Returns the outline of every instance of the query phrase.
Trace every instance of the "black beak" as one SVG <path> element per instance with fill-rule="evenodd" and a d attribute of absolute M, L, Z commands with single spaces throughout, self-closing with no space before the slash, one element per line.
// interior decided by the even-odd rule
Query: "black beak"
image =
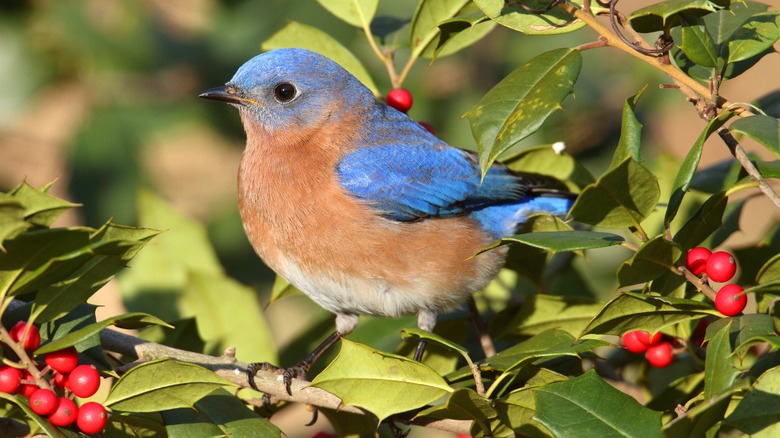
<path fill-rule="evenodd" d="M 217 87 L 206 90 L 200 93 L 197 97 L 225 102 L 233 104 L 244 104 L 246 100 L 238 95 L 238 91 L 235 87 L 228 85 L 225 86 Z"/>

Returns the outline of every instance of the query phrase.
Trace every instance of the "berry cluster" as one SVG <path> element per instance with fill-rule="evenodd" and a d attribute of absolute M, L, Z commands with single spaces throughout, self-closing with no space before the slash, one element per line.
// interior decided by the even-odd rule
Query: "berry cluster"
<path fill-rule="evenodd" d="M 709 249 L 702 247 L 697 247 L 690 250 L 687 255 L 686 262 L 687 267 L 694 275 L 701 276 L 704 282 L 708 282 L 708 279 L 720 283 L 727 282 L 733 278 L 737 269 L 737 265 L 733 255 L 727 252 L 719 251 L 712 253 Z M 726 284 L 719 289 L 714 300 L 716 309 L 725 316 L 736 316 L 743 311 L 747 303 L 747 298 L 742 287 L 735 284 Z"/>
<path fill-rule="evenodd" d="M 75 422 L 79 430 L 86 434 L 96 434 L 103 430 L 107 422 L 107 414 L 105 409 L 100 403 L 88 402 L 78 407 L 73 399 L 74 395 L 81 398 L 90 397 L 96 393 L 100 384 L 100 376 L 98 370 L 92 365 L 78 364 L 78 352 L 74 347 L 64 349 L 46 354 L 44 358 L 45 366 L 40 372 L 40 376 L 46 376 L 51 370 L 51 376 L 45 381 L 49 384 L 40 387 L 28 369 L 22 370 L 4 364 L 0 365 L 0 391 L 9 394 L 18 393 L 28 397 L 31 410 L 37 414 L 48 418 L 53 425 L 66 428 Z M 40 333 L 34 325 L 19 321 L 9 332 L 11 340 L 28 352 L 34 351 L 40 344 Z M 39 367 L 44 364 L 35 363 Z"/>
<path fill-rule="evenodd" d="M 387 105 L 406 114 L 411 109 L 413 102 L 413 98 L 411 92 L 403 88 L 396 88 L 389 91 L 386 96 L 385 101 Z M 430 133 L 435 135 L 435 129 L 428 123 L 423 121 L 417 122 Z"/>
<path fill-rule="evenodd" d="M 673 349 L 671 343 L 665 339 L 662 333 L 658 332 L 651 336 L 647 331 L 629 331 L 623 335 L 621 339 L 625 348 L 634 353 L 645 353 L 646 360 L 652 365 L 659 368 L 665 367 L 671 364 L 673 360 Z"/>
<path fill-rule="evenodd" d="M 693 274 L 701 277 L 706 284 L 710 280 L 720 283 L 727 282 L 733 278 L 737 269 L 737 265 L 733 255 L 727 252 L 719 251 L 712 253 L 709 249 L 702 247 L 696 247 L 689 251 L 686 258 L 686 266 Z M 645 353 L 645 357 L 650 364 L 658 368 L 668 366 L 673 360 L 673 350 L 671 342 L 665 340 L 660 332 L 652 336 L 644 331 L 631 331 L 624 334 L 621 339 L 625 348 L 634 353 Z M 741 313 L 746 306 L 747 298 L 742 287 L 735 284 L 726 284 L 719 289 L 715 297 L 715 305 L 717 310 L 725 316 L 735 316 Z M 706 328 L 707 321 L 704 319 L 699 322 L 694 333 L 701 332 Z"/>

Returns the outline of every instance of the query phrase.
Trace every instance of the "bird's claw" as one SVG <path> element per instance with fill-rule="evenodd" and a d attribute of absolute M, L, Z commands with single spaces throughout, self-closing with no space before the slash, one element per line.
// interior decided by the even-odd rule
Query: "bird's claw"
<path fill-rule="evenodd" d="M 310 367 L 303 363 L 287 368 L 282 368 L 266 362 L 258 362 L 256 363 L 250 363 L 247 367 L 246 374 L 250 387 L 257 391 L 261 391 L 256 385 L 254 378 L 258 371 L 271 371 L 282 375 L 285 388 L 288 395 L 292 396 L 291 387 L 293 379 L 298 378 L 306 380 L 308 371 Z"/>

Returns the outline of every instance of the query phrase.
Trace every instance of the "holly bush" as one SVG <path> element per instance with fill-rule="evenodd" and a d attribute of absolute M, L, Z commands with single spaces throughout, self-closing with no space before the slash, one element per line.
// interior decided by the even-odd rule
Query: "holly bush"
<path fill-rule="evenodd" d="M 752 103 L 720 94 L 721 84 L 749 71 L 769 53 L 780 36 L 780 13 L 757 1 L 675 0 L 656 2 L 624 16 L 617 1 L 559 0 L 421 0 L 409 19 L 377 15 L 378 0 L 317 1 L 330 13 L 365 36 L 362 56 L 357 56 L 326 31 L 292 20 L 262 43 L 262 48 L 305 47 L 338 61 L 383 100 L 367 64 L 383 65 L 392 90 L 402 90 L 414 63 L 437 61 L 471 47 L 500 27 L 538 38 L 575 32 L 597 36 L 594 41 L 570 47 L 562 43 L 522 63 L 492 87 L 466 112 L 483 170 L 499 159 L 514 169 L 555 175 L 580 195 L 566 218 L 534 215 L 521 233 L 495 243 L 512 246 L 506 269 L 475 300 L 488 325 L 481 337 L 466 328 L 468 316 L 459 311 L 442 319 L 433 334 L 412 328 L 413 319 L 364 321 L 385 333 L 379 341 L 358 330 L 312 372 L 311 383 L 295 380 L 289 395 L 274 371 L 261 371 L 254 381 L 266 396 L 248 389 L 244 362 L 263 360 L 289 366 L 301 358 L 288 353 L 314 343 L 331 329 L 331 320 L 321 318 L 297 333 L 298 348 L 277 349 L 255 292 L 226 274 L 200 224 L 181 215 L 152 193 L 142 193 L 138 202 L 139 227 L 119 225 L 110 220 L 100 227 L 51 227 L 58 216 L 76 205 L 49 194 L 50 185 L 34 187 L 24 182 L 0 197 L 0 303 L 4 368 L 0 375 L 4 435 L 74 436 L 102 429 L 106 417 L 93 402 L 80 418 L 69 400 L 96 401 L 109 411 L 104 436 L 281 436 L 283 431 L 267 419 L 299 402 L 326 416 L 339 436 L 402 432 L 410 426 L 421 436 L 427 428 L 475 436 L 714 436 L 722 433 L 776 436 L 780 431 L 780 344 L 777 296 L 780 292 L 780 226 L 775 225 L 761 238 L 716 257 L 728 267 L 710 268 L 707 258 L 737 231 L 745 202 L 761 196 L 780 210 L 780 199 L 771 181 L 780 177 L 780 131 L 777 89 Z M 592 68 L 582 53 L 608 49 L 619 62 L 647 64 L 663 78 L 651 84 L 690 102 L 690 109 L 703 119 L 700 135 L 680 161 L 663 167 L 643 158 L 641 107 L 648 83 L 633 83 L 634 94 L 625 96 L 619 137 L 611 146 L 611 162 L 596 176 L 561 144 L 537 144 L 533 134 L 570 103 L 582 71 Z M 98 321 L 89 298 L 116 275 L 126 300 L 145 300 L 156 311 L 127 313 Z M 74 348 L 78 364 L 94 366 L 103 377 L 103 391 L 93 396 L 92 368 L 78 368 L 89 382 L 75 382 L 54 358 L 63 356 L 72 369 Z M 733 158 L 705 167 L 699 165 L 708 138 L 717 137 Z M 303 298 L 280 277 L 270 292 L 271 307 Z M 49 399 L 29 396 L 37 388 L 52 389 L 66 411 L 47 415 Z M 414 344 L 422 337 L 430 347 L 421 364 L 409 358 Z M 745 140 L 761 145 L 771 160 L 745 152 Z M 393 99 L 409 110 L 412 94 L 395 92 Z M 719 289 L 728 289 L 727 304 L 715 304 Z M 191 317 L 172 321 L 170 306 Z M 111 326 L 142 331 L 126 335 Z M 699 262 L 686 260 L 691 249 Z"/>

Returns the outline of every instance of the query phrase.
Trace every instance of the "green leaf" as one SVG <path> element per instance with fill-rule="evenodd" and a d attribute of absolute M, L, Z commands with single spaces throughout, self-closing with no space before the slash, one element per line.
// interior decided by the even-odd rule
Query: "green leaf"
<path fill-rule="evenodd" d="M 219 276 L 195 271 L 190 273 L 188 284 L 181 297 L 180 306 L 184 315 L 197 317 L 200 336 L 207 342 L 207 354 L 221 354 L 227 347 L 234 347 L 243 355 L 255 361 L 266 361 L 274 363 L 278 360 L 274 341 L 263 314 L 262 306 L 259 301 L 256 291 L 227 276 Z"/>
<path fill-rule="evenodd" d="M 115 411 L 108 416 L 108 421 L 105 429 L 103 433 L 105 437 L 110 438 L 118 437 L 137 438 L 149 438 L 165 436 L 166 432 L 165 428 L 159 415 L 137 414 L 131 414 Z"/>
<path fill-rule="evenodd" d="M 317 0 L 319 4 L 340 19 L 351 25 L 358 27 L 367 27 L 372 20 L 378 5 L 378 0 Z"/>
<path fill-rule="evenodd" d="M 723 222 L 721 227 L 715 231 L 705 243 L 705 247 L 712 248 L 716 248 L 722 245 L 731 235 L 740 230 L 740 218 L 747 199 L 740 199 L 740 200 L 733 202 L 727 204 L 724 214 Z"/>
<path fill-rule="evenodd" d="M 457 15 L 469 2 L 466 0 L 421 0 L 418 4 L 412 18 L 410 37 L 410 46 L 413 53 L 422 54 L 427 48 L 436 46 L 435 42 L 439 39 L 440 30 L 438 27 L 440 23 Z"/>
<path fill-rule="evenodd" d="M 780 254 L 777 254 L 764 264 L 759 271 L 756 277 L 756 283 L 760 284 L 764 284 L 775 281 L 780 279 Z"/>
<path fill-rule="evenodd" d="M 63 213 L 71 208 L 80 206 L 80 204 L 72 203 L 56 197 L 47 193 L 52 185 L 46 185 L 35 188 L 31 186 L 26 182 L 24 182 L 12 190 L 11 194 L 24 205 L 25 211 L 24 215 L 27 222 L 44 227 L 48 227 Z"/>
<path fill-rule="evenodd" d="M 5 251 L 3 243 L 6 239 L 10 239 L 16 236 L 31 225 L 24 220 L 24 215 L 25 209 L 22 203 L 17 199 L 4 193 L 0 193 L 0 250 Z"/>
<path fill-rule="evenodd" d="M 494 418 L 497 415 L 491 401 L 481 396 L 475 391 L 469 388 L 460 388 L 449 395 L 443 405 L 435 406 L 424 410 L 415 416 L 415 418 L 423 417 L 462 420 L 473 420 L 481 429 L 486 430 L 490 418 Z"/>
<path fill-rule="evenodd" d="M 311 385 L 325 390 L 339 397 L 345 405 L 354 405 L 365 409 L 377 416 L 380 421 L 391 415 L 421 407 L 453 391 L 442 377 L 433 370 L 425 365 L 407 358 L 378 351 L 357 343 L 342 339 L 341 349 L 337 357 L 312 381 Z"/>
<path fill-rule="evenodd" d="M 746 135 L 752 138 L 780 158 L 780 121 L 776 118 L 760 115 L 756 115 L 749 117 L 741 118 L 733 122 L 729 127 L 733 132 Z"/>
<path fill-rule="evenodd" d="M 213 429 L 222 436 L 234 438 L 269 437 L 281 437 L 282 433 L 277 427 L 248 408 L 241 399 L 231 394 L 222 387 L 195 402 L 194 409 L 186 408 L 180 408 L 164 411 L 163 415 L 171 435 L 188 436 L 206 436 L 204 428 Z"/>
<path fill-rule="evenodd" d="M 664 30 L 676 25 L 682 16 L 689 16 L 700 17 L 718 10 L 717 5 L 713 2 L 709 0 L 668 0 L 651 5 L 634 11 L 629 17 L 630 24 L 638 32 L 646 33 L 660 31 Z"/>
<path fill-rule="evenodd" d="M 291 21 L 283 28 L 262 43 L 261 48 L 267 50 L 290 47 L 296 47 L 311 50 L 321 54 L 333 60 L 361 81 L 375 96 L 379 95 L 378 89 L 370 75 L 361 62 L 347 49 L 327 33 L 316 28 L 293 21 Z"/>
<path fill-rule="evenodd" d="M 564 151 L 557 153 L 552 144 L 530 147 L 522 150 L 515 154 L 502 159 L 502 163 L 514 171 L 537 173 L 553 176 L 562 181 L 572 183 L 578 188 L 584 187 L 596 181 L 588 170 L 576 159 Z"/>
<path fill-rule="evenodd" d="M 401 336 L 405 339 L 415 336 L 420 338 L 433 341 L 438 344 L 446 347 L 460 354 L 465 359 L 469 366 L 473 365 L 473 363 L 466 348 L 458 344 L 431 332 L 416 328 L 405 328 L 401 330 Z"/>
<path fill-rule="evenodd" d="M 589 334 L 604 334 L 621 335 L 628 331 L 641 329 L 651 333 L 659 332 L 664 328 L 688 320 L 698 318 L 704 315 L 721 315 L 709 305 L 693 300 L 640 294 L 631 292 L 625 292 L 620 294 L 604 306 L 601 312 L 584 329 L 580 337 Z"/>
<path fill-rule="evenodd" d="M 732 357 L 733 352 L 730 340 L 730 322 L 729 322 L 708 339 L 707 350 L 707 354 L 705 360 L 705 370 L 704 395 L 705 399 L 709 399 L 728 390 L 734 383 L 740 372 L 734 367 Z M 712 331 L 708 329 L 708 334 Z"/>
<path fill-rule="evenodd" d="M 732 63 L 749 59 L 771 48 L 776 41 L 780 38 L 780 12 L 773 11 L 756 14 L 751 17 L 737 30 L 732 34 L 727 44 L 728 58 L 728 62 Z"/>
<path fill-rule="evenodd" d="M 591 436 L 595 437 L 617 436 L 632 437 L 661 437 L 661 412 L 655 412 L 639 404 L 635 399 L 621 392 L 605 382 L 593 369 L 582 375 L 562 382 L 553 383 L 536 389 L 536 419 L 548 428 L 558 438 Z"/>
<path fill-rule="evenodd" d="M 691 408 L 683 415 L 676 418 L 665 425 L 663 429 L 664 435 L 668 437 L 703 437 L 717 424 L 723 420 L 724 415 L 728 408 L 732 397 L 737 392 L 742 391 L 747 385 L 745 381 L 712 398 L 699 402 Z"/>
<path fill-rule="evenodd" d="M 536 402 L 535 393 L 536 387 L 525 387 L 514 391 L 502 398 L 496 399 L 496 409 L 498 416 L 502 423 L 513 431 L 519 436 L 528 437 L 552 437 L 553 435 L 540 423 L 534 419 L 536 412 Z M 561 378 L 554 381 L 565 381 L 565 378 Z M 497 432 L 495 436 L 503 436 Z"/>
<path fill-rule="evenodd" d="M 752 345 L 756 343 L 756 338 L 767 338 L 775 336 L 774 320 L 769 315 L 763 314 L 748 314 L 737 317 L 722 318 L 710 324 L 707 328 L 705 339 L 710 340 L 714 338 L 722 329 L 727 328 L 728 337 L 731 346 L 736 346 L 733 349 L 737 356 L 744 357 L 748 348 Z"/>
<path fill-rule="evenodd" d="M 683 18 L 683 24 L 681 28 L 682 36 L 682 41 L 679 47 L 691 61 L 699 65 L 710 68 L 717 68 L 718 62 L 715 45 L 701 18 L 693 16 Z"/>
<path fill-rule="evenodd" d="M 132 368 L 119 379 L 114 385 L 106 399 L 104 405 L 113 409 L 135 412 L 156 412 L 168 409 L 187 407 L 193 407 L 197 401 L 217 389 L 226 386 L 233 386 L 230 382 L 220 377 L 211 371 L 196 365 L 176 361 L 169 359 L 161 359 L 140 364 Z"/>
<path fill-rule="evenodd" d="M 474 0 L 478 7 L 489 17 L 501 25 L 528 35 L 550 35 L 566 33 L 582 28 L 585 24 L 560 8 L 554 8 L 542 14 L 535 13 L 527 11 L 518 3 L 499 0 Z M 547 7 L 551 2 L 543 1 L 525 1 L 524 5 L 530 8 L 538 10 Z M 591 2 L 591 9 L 595 12 L 605 10 L 595 2 Z M 570 3 L 582 8 L 582 1 L 575 0 Z"/>
<path fill-rule="evenodd" d="M 728 10 L 722 10 L 703 18 L 710 34 L 713 38 L 715 43 L 719 48 L 720 55 L 723 55 L 722 51 L 726 43 L 732 39 L 734 34 L 748 21 L 755 15 L 768 10 L 768 4 L 750 1 L 736 2 L 730 6 Z"/>
<path fill-rule="evenodd" d="M 621 236 L 609 233 L 589 231 L 540 231 L 502 238 L 500 243 L 520 243 L 545 250 L 554 254 L 561 252 L 600 248 L 617 245 L 620 245 L 624 240 Z"/>
<path fill-rule="evenodd" d="M 536 335 L 499 353 L 492 357 L 486 359 L 480 363 L 481 368 L 491 370 L 501 371 L 505 373 L 522 367 L 541 358 L 551 358 L 565 356 L 577 357 L 583 353 L 591 351 L 596 347 L 613 345 L 609 342 L 593 340 L 590 339 L 578 342 L 571 334 L 561 330 L 547 330 Z"/>
<path fill-rule="evenodd" d="M 639 226 L 640 222 L 654 209 L 660 196 L 660 189 L 656 177 L 648 170 L 629 157 L 619 165 L 611 169 L 603 175 L 593 184 L 586 187 L 580 194 L 570 212 L 575 221 L 607 228 L 621 228 L 631 226 Z"/>
<path fill-rule="evenodd" d="M 303 293 L 281 276 L 277 275 L 274 281 L 269 299 L 269 305 L 279 299 L 285 296 L 292 295 L 299 295 Z"/>
<path fill-rule="evenodd" d="M 622 263 L 617 272 L 618 282 L 621 287 L 650 281 L 669 271 L 676 271 L 674 264 L 678 261 L 682 253 L 680 247 L 675 243 L 665 239 L 663 234 L 647 242 L 628 260 Z"/>
<path fill-rule="evenodd" d="M 675 235 L 673 241 L 679 244 L 679 245 L 685 253 L 692 248 L 698 245 L 721 227 L 723 215 L 727 204 L 728 199 L 723 191 L 708 198 Z"/>
<path fill-rule="evenodd" d="M 143 313 L 127 313 L 129 314 L 118 315 L 80 329 L 66 335 L 41 347 L 36 351 L 36 355 L 44 354 L 49 352 L 56 351 L 75 345 L 84 340 L 98 333 L 105 328 L 112 325 L 122 328 L 129 329 L 134 329 L 147 326 L 152 324 L 170 327 L 167 323 L 151 315 Z"/>
<path fill-rule="evenodd" d="M 604 304 L 590 299 L 554 296 L 548 295 L 528 295 L 518 310 L 511 306 L 511 319 L 498 324 L 498 337 L 535 335 L 547 330 L 556 329 L 565 331 L 574 336 L 580 333 L 583 329 L 601 309 Z"/>
<path fill-rule="evenodd" d="M 448 20 L 443 21 L 439 25 L 439 34 L 435 40 L 435 44 L 428 47 L 433 47 L 432 54 L 430 48 L 423 53 L 423 57 L 430 58 L 438 58 L 453 54 L 475 43 L 483 38 L 496 27 L 496 23 L 485 16 L 480 12 L 464 15 L 460 15 Z M 472 7 L 477 8 L 470 4 L 465 9 Z"/>
<path fill-rule="evenodd" d="M 616 167 L 629 158 L 640 163 L 640 153 L 641 135 L 643 126 L 636 117 L 635 113 L 635 109 L 639 99 L 648 86 L 646 85 L 635 94 L 624 101 L 622 116 L 621 132 L 618 146 L 613 155 L 610 168 Z"/>
<path fill-rule="evenodd" d="M 93 256 L 88 260 L 66 280 L 40 289 L 33 306 L 32 314 L 37 321 L 43 322 L 63 316 L 80 304 L 84 303 L 118 273 L 125 268 L 127 264 L 150 239 L 159 233 L 154 230 L 121 226 L 109 222 L 91 236 Z M 105 248 L 111 248 L 108 252 Z"/>
<path fill-rule="evenodd" d="M 711 134 L 723 125 L 734 114 L 729 112 L 725 112 L 720 115 L 709 122 L 697 140 L 684 159 L 676 176 L 673 184 L 672 191 L 665 214 L 664 222 L 667 227 L 676 215 L 682 202 L 683 197 L 689 189 L 699 164 L 703 150 L 704 144 Z"/>
<path fill-rule="evenodd" d="M 750 390 L 726 419 L 726 423 L 756 438 L 767 438 L 780 435 L 780 404 L 778 400 L 780 396 L 780 367 L 775 367 L 768 370 L 758 377 Z"/>
<path fill-rule="evenodd" d="M 561 108 L 560 102 L 573 92 L 573 87 L 581 70 L 582 56 L 577 49 L 556 49 L 537 56 L 515 70 L 487 93 L 478 104 L 464 115 L 469 119 L 474 137 L 477 141 L 481 167 L 484 173 L 489 167 L 503 152 L 539 129 L 542 123 L 555 111 Z"/>

